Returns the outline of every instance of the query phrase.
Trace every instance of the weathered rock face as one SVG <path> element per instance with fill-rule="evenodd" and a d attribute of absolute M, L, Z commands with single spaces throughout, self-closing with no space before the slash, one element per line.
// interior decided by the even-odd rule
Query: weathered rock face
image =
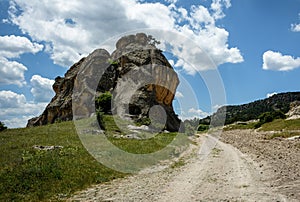
<path fill-rule="evenodd" d="M 290 105 L 290 109 L 288 113 L 286 114 L 288 118 L 287 118 L 288 120 L 293 119 L 299 119 L 300 117 L 300 101 L 294 101 L 296 102 L 292 102 Z"/>
<path fill-rule="evenodd" d="M 78 62 L 73 65 L 66 73 L 64 78 L 58 77 L 55 79 L 55 83 L 53 85 L 53 89 L 56 94 L 51 101 L 47 106 L 43 113 L 38 117 L 33 118 L 28 120 L 27 127 L 29 127 L 50 124 L 59 121 L 67 121 L 73 119 L 72 112 L 72 95 L 74 83 L 77 74 L 80 66 L 86 58 L 83 58 Z"/>
<path fill-rule="evenodd" d="M 178 76 L 160 50 L 158 50 L 150 37 L 142 33 L 123 37 L 116 43 L 116 50 L 110 55 L 106 50 L 100 49 L 96 50 L 88 56 L 72 66 L 66 74 L 64 78 L 56 77 L 53 87 L 56 94 L 41 116 L 29 120 L 27 126 L 34 126 L 48 124 L 57 121 L 73 120 L 73 110 L 78 118 L 90 116 L 95 110 L 94 100 L 96 92 L 101 93 L 109 91 L 113 94 L 113 107 L 112 111 L 123 117 L 130 117 L 136 120 L 149 116 L 149 112 L 153 106 L 159 105 L 164 109 L 166 116 L 166 129 L 170 131 L 178 131 L 181 122 L 178 118 L 173 109 L 172 103 L 179 81 Z M 76 91 L 72 92 L 75 87 Z"/>

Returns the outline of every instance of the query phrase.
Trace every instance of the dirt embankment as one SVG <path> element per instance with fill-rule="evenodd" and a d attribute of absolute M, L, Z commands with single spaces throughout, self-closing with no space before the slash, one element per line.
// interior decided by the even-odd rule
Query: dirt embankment
<path fill-rule="evenodd" d="M 253 130 L 235 130 L 223 132 L 220 140 L 237 148 L 242 152 L 252 158 L 259 166 L 263 177 L 262 180 L 270 184 L 277 192 L 296 200 L 300 200 L 300 139 L 291 140 L 280 138 L 269 139 L 270 134 L 263 132 L 257 132 Z"/>

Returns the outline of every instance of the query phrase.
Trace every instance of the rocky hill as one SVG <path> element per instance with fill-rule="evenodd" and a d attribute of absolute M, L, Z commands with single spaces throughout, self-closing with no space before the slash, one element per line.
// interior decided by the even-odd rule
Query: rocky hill
<path fill-rule="evenodd" d="M 212 115 L 200 120 L 200 124 L 204 124 L 209 125 L 212 116 L 216 120 L 220 119 L 220 121 L 215 121 L 216 124 L 222 124 L 222 120 L 218 117 L 226 116 L 225 124 L 230 124 L 239 121 L 247 121 L 255 119 L 258 119 L 259 115 L 266 112 L 270 112 L 278 110 L 282 111 L 283 113 L 287 113 L 292 107 L 296 101 L 300 101 L 300 92 L 288 92 L 286 93 L 282 93 L 276 94 L 268 98 L 241 105 L 234 105 L 224 106 L 218 109 L 216 113 Z"/>
<path fill-rule="evenodd" d="M 149 118 L 149 112 L 152 107 L 158 105 L 164 109 L 166 116 L 166 123 L 165 128 L 170 131 L 178 131 L 181 122 L 178 118 L 173 109 L 172 103 L 179 81 L 178 76 L 160 50 L 155 47 L 156 41 L 152 37 L 142 33 L 122 37 L 116 44 L 116 50 L 111 54 L 107 51 L 103 49 L 98 49 L 76 63 L 68 70 L 63 78 L 59 77 L 56 78 L 53 87 L 56 94 L 41 115 L 28 121 L 27 127 L 49 124 L 59 121 L 65 121 L 74 119 L 73 114 L 75 111 L 77 117 L 89 117 L 95 110 L 94 100 L 95 96 L 108 91 L 113 94 L 115 103 L 112 110 L 119 115 L 129 117 L 136 119 Z"/>

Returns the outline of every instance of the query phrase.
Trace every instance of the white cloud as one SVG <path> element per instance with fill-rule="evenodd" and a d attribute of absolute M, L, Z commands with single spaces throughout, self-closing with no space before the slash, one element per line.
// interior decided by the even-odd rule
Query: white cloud
<path fill-rule="evenodd" d="M 191 108 L 188 110 L 189 116 L 193 117 L 202 118 L 206 117 L 210 114 L 209 113 L 205 112 L 204 111 L 200 109 Z"/>
<path fill-rule="evenodd" d="M 38 75 L 33 75 L 30 81 L 32 87 L 31 92 L 34 97 L 34 100 L 37 102 L 49 102 L 54 95 L 54 91 L 52 89 L 52 85 L 54 84 L 54 80 L 49 80 L 51 79 L 44 78 Z"/>
<path fill-rule="evenodd" d="M 181 92 L 177 91 L 175 94 L 175 96 L 178 100 L 178 98 L 183 98 L 184 96 Z"/>
<path fill-rule="evenodd" d="M 219 104 L 215 105 L 212 107 L 212 112 L 217 112 L 218 109 L 224 106 L 225 105 L 217 105 Z"/>
<path fill-rule="evenodd" d="M 300 32 L 300 24 L 292 24 L 291 26 L 291 30 L 294 32 Z"/>
<path fill-rule="evenodd" d="M 14 92 L 10 91 L 0 91 L 0 106 L 1 110 L 0 113 L 1 121 L 3 121 L 8 127 L 12 128 L 21 127 L 25 127 L 27 123 L 27 120 L 40 114 L 41 114 L 47 103 L 38 103 L 36 104 L 27 102 L 26 97 L 22 94 L 18 94 Z"/>
<path fill-rule="evenodd" d="M 194 28 L 199 29 L 201 28 L 201 24 L 204 23 L 205 25 L 210 24 L 214 24 L 215 21 L 213 17 L 209 12 L 208 9 L 203 6 L 199 5 L 200 6 L 192 6 L 190 16 L 191 16 L 189 20 Z"/>
<path fill-rule="evenodd" d="M 265 70 L 285 71 L 294 70 L 292 69 L 299 68 L 300 66 L 300 57 L 296 58 L 293 57 L 289 55 L 281 55 L 283 54 L 279 52 L 275 52 L 268 50 L 270 51 L 266 51 L 263 55 L 263 67 L 261 67 Z"/>
<path fill-rule="evenodd" d="M 19 36 L 11 35 L 9 36 L 0 36 L 0 56 L 7 58 L 14 58 L 18 57 L 22 54 L 27 53 L 36 53 L 42 50 L 43 49 L 43 45 L 36 43 L 32 43 L 28 38 Z"/>
<path fill-rule="evenodd" d="M 188 120 L 196 118 L 204 118 L 210 115 L 209 113 L 205 112 L 200 109 L 190 108 L 187 112 L 183 112 L 183 111 L 179 114 L 179 118 L 182 120 Z"/>
<path fill-rule="evenodd" d="M 15 85 L 22 86 L 25 84 L 26 84 L 24 74 L 24 72 L 28 70 L 27 69 L 24 65 L 15 61 L 9 61 L 9 60 L 5 58 L 0 56 L 0 76 L 1 74 L 0 81 L 0 85 L 4 85 L 11 84 Z"/>
<path fill-rule="evenodd" d="M 26 82 L 24 76 L 24 72 L 28 70 L 24 65 L 16 61 L 10 60 L 12 58 L 17 58 L 21 55 L 25 53 L 31 53 L 35 54 L 43 49 L 43 45 L 36 43 L 32 43 L 28 38 L 14 35 L 8 36 L 0 36 L 0 74 L 1 76 L 0 81 L 0 85 L 15 84 L 13 85 L 23 86 Z"/>
<path fill-rule="evenodd" d="M 272 97 L 272 96 L 277 94 L 277 92 L 272 92 L 274 93 L 269 93 L 267 94 L 267 98 Z"/>
<path fill-rule="evenodd" d="M 173 4 L 177 3 L 178 0 L 163 0 L 168 3 Z"/>
<path fill-rule="evenodd" d="M 172 43 L 174 51 L 178 57 L 190 62 L 191 66 L 183 63 L 183 67 L 188 73 L 192 74 L 196 71 L 208 70 L 225 63 L 238 63 L 244 61 L 238 48 L 234 47 L 229 47 L 228 40 L 229 33 L 225 29 L 216 26 L 216 21 L 226 16 L 222 10 L 231 6 L 230 0 L 213 0 L 210 9 L 200 5 L 194 6 L 190 10 L 180 7 L 176 7 L 173 0 L 169 1 L 170 5 L 165 5 L 161 3 L 149 3 L 132 0 L 119 0 L 103 1 L 100 5 L 98 0 L 90 0 L 88 4 L 83 1 L 74 1 L 44 0 L 31 2 L 20 0 L 13 0 L 11 4 L 10 13 L 10 21 L 18 26 L 24 33 L 28 33 L 34 40 L 39 41 L 47 42 L 47 49 L 55 63 L 64 66 L 69 66 L 83 56 L 88 54 L 94 49 L 99 48 L 100 44 L 110 37 L 121 34 L 125 32 L 142 28 L 153 28 L 172 31 L 177 34 L 181 34 L 191 39 L 194 43 L 186 43 L 181 48 L 179 43 L 181 39 L 169 39 L 168 36 L 164 36 L 165 40 Z M 197 45 L 202 48 L 192 50 Z"/>
<path fill-rule="evenodd" d="M 28 120 L 32 118 L 32 116 L 22 116 L 18 117 L 14 117 L 9 119 L 0 120 L 9 128 L 21 128 L 25 127 Z"/>
<path fill-rule="evenodd" d="M 24 95 L 22 94 L 17 94 L 11 91 L 0 91 L 0 108 L 4 109 L 5 108 L 12 108 L 17 107 L 26 103 L 26 99 Z"/>
<path fill-rule="evenodd" d="M 300 23 L 294 23 L 296 24 L 291 24 L 291 31 L 296 32 L 300 32 Z M 298 15 L 300 19 L 300 12 Z"/>
<path fill-rule="evenodd" d="M 129 30 L 146 27 L 144 23 L 129 20 L 124 7 L 127 2 L 136 5 L 140 5 L 133 0 L 124 1 L 125 3 L 119 0 L 101 1 L 100 5 L 98 0 L 91 0 L 87 3 L 83 1 L 64 1 L 54 0 L 50 1 L 46 0 L 36 1 L 31 1 L 16 0 L 11 1 L 10 12 L 10 20 L 20 28 L 24 33 L 28 33 L 34 40 L 47 42 L 52 48 L 49 52 L 55 63 L 64 66 L 69 66 L 81 58 L 81 54 L 85 55 L 97 48 L 105 40 L 113 36 Z"/>
<path fill-rule="evenodd" d="M 211 9 L 214 11 L 213 16 L 216 19 L 221 19 L 225 17 L 225 15 L 223 11 L 224 7 L 228 9 L 230 6 L 231 8 L 231 4 L 230 0 L 213 0 L 211 5 Z"/>

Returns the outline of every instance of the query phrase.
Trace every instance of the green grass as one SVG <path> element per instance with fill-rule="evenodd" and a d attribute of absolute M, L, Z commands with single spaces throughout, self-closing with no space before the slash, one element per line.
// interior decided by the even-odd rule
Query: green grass
<path fill-rule="evenodd" d="M 127 129 L 128 121 L 122 120 L 120 121 L 118 117 L 114 117 L 107 115 L 104 117 L 106 130 L 105 133 L 107 135 L 101 134 L 95 135 L 88 133 L 82 133 L 80 136 L 84 144 L 93 155 L 101 162 L 117 170 L 121 170 L 123 172 L 137 172 L 142 169 L 155 165 L 161 161 L 176 157 L 180 154 L 181 150 L 187 147 L 191 142 L 185 134 L 179 133 L 151 133 L 146 131 L 135 134 L 143 139 L 134 139 L 126 138 L 126 134 L 133 134 Z M 97 129 L 97 127 L 93 127 L 92 121 L 79 121 L 77 125 L 80 132 L 89 127 L 90 131 Z M 118 127 L 114 121 L 114 120 L 118 121 Z"/>
<path fill-rule="evenodd" d="M 111 180 L 111 179 L 125 176 L 125 174 L 119 173 L 100 164 L 92 157 L 89 154 L 82 145 L 75 131 L 73 122 L 66 122 L 34 128 L 14 129 L 10 129 L 0 133 L 0 146 L 1 150 L 0 157 L 0 201 L 38 201 L 57 200 L 61 197 L 66 197 L 78 190 L 84 189 L 92 184 L 104 182 Z M 33 149 L 33 145 L 59 145 L 64 148 L 48 151 L 42 151 Z"/>
<path fill-rule="evenodd" d="M 113 179 L 126 176 L 127 175 L 106 167 L 98 162 L 95 158 L 90 155 L 82 144 L 82 138 L 77 135 L 73 122 L 63 122 L 50 125 L 32 128 L 14 129 L 9 129 L 0 133 L 0 201 L 45 201 L 65 199 L 76 191 L 84 189 L 94 184 L 105 182 L 109 181 Z M 159 134 L 149 139 L 142 140 L 115 138 L 114 135 L 126 134 L 127 131 L 120 130 L 113 121 L 112 117 L 106 115 L 105 122 L 108 132 L 108 140 L 119 148 L 127 152 L 135 154 L 144 154 L 153 153 L 167 147 L 165 155 L 154 156 L 148 162 L 143 162 L 145 166 L 150 165 L 152 160 L 155 163 L 171 156 L 175 157 L 179 155 L 177 148 L 188 145 L 190 142 L 184 134 L 171 133 L 163 134 Z M 51 145 L 63 146 L 63 148 L 49 151 L 41 151 L 33 148 L 34 145 L 52 146 Z M 98 139 L 105 138 L 104 134 L 92 135 L 87 134 L 84 138 L 87 138 L 92 143 L 97 142 L 96 147 L 100 147 Z M 82 120 L 82 126 L 90 126 L 92 122 L 91 120 Z M 126 121 L 118 120 L 122 127 L 128 124 Z M 116 165 L 124 159 L 115 158 Z M 80 125 L 75 126 L 80 129 Z"/>
<path fill-rule="evenodd" d="M 178 133 L 170 133 L 166 134 L 162 133 L 157 135 L 156 136 L 149 139 L 140 140 L 136 139 L 127 139 L 113 138 L 109 138 L 110 141 L 115 145 L 121 149 L 130 153 L 139 154 L 146 154 L 155 152 L 164 148 L 173 141 L 173 140 L 177 134 Z"/>
<path fill-rule="evenodd" d="M 300 119 L 288 120 L 281 119 L 277 119 L 272 122 L 263 124 L 261 128 L 259 129 L 262 131 L 273 131 L 290 130 L 300 130 Z"/>
<path fill-rule="evenodd" d="M 258 122 L 250 122 L 252 123 L 240 124 L 232 124 L 228 125 L 225 127 L 224 128 L 225 131 L 233 130 L 244 129 L 253 129 L 255 128 L 255 124 Z"/>

